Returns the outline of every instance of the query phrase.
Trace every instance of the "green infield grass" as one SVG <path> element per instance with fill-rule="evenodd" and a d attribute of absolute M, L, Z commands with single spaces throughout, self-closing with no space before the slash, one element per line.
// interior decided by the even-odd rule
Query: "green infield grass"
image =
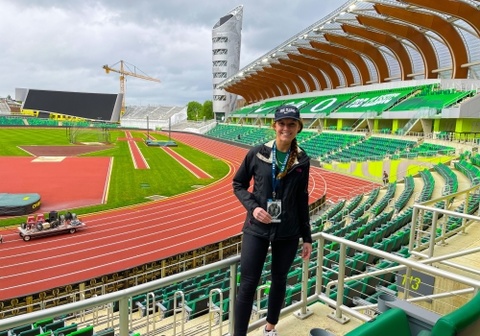
<path fill-rule="evenodd" d="M 156 146 L 149 147 L 139 141 L 138 145 L 150 168 L 141 170 L 134 169 L 127 141 L 117 141 L 117 139 L 126 137 L 124 131 L 115 129 L 110 131 L 109 137 L 112 147 L 108 149 L 83 155 L 92 157 L 110 157 L 114 158 L 108 194 L 108 199 L 106 204 L 74 209 L 58 209 L 58 211 L 71 211 L 80 214 L 96 212 L 148 202 L 150 196 L 169 197 L 191 191 L 199 187 L 214 183 L 228 174 L 229 166 L 223 161 L 208 155 L 196 149 L 177 142 L 178 147 L 171 147 L 176 151 L 191 162 L 209 174 L 213 178 L 205 179 L 199 179 L 194 176 L 169 155 Z M 1 128 L 0 133 L 0 156 L 30 156 L 19 147 L 37 145 L 47 146 L 70 145 L 65 128 L 41 128 Z M 25 219 L 21 217 L 0 219 L 0 226 L 16 225 Z M 145 138 L 145 133 L 140 131 L 131 131 L 132 136 L 136 138 Z M 82 139 L 82 141 L 95 141 L 95 133 L 90 134 L 91 139 Z M 153 134 L 159 140 L 168 140 L 167 138 L 159 134 Z"/>

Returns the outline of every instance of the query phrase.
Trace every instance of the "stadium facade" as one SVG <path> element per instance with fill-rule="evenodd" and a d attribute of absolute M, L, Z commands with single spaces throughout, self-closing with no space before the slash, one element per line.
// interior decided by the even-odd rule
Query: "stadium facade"
<path fill-rule="evenodd" d="M 366 1 L 350 0 L 337 9 L 247 65 L 234 75 L 220 83 L 219 87 L 243 96 L 248 104 L 270 98 L 308 92 L 363 86 L 373 84 L 426 79 L 480 79 L 480 28 L 476 16 L 479 10 L 472 1 L 435 1 L 419 0 L 397 1 Z M 262 77 L 267 77 L 270 81 L 262 81 Z"/>
<path fill-rule="evenodd" d="M 243 6 L 238 6 L 220 19 L 214 26 L 212 30 L 212 63 L 213 85 L 213 110 L 216 120 L 223 121 L 227 115 L 235 109 L 237 95 L 217 87 L 218 84 L 233 75 L 239 70 L 239 66 L 241 45 L 241 35 L 243 15 Z"/>
<path fill-rule="evenodd" d="M 464 135 L 468 133 L 474 137 L 480 123 L 480 57 L 480 25 L 477 18 L 479 12 L 478 5 L 471 1 L 439 1 L 419 0 L 397 1 L 362 1 L 352 0 L 300 32 L 252 62 L 230 77 L 218 84 L 218 88 L 241 95 L 247 103 L 246 110 L 236 110 L 231 115 L 231 121 L 257 125 L 268 124 L 271 118 L 274 105 L 289 103 L 302 104 L 303 113 L 317 129 L 352 130 L 364 129 L 369 132 L 389 131 L 389 133 L 414 131 L 427 135 L 441 130 Z M 399 97 L 386 109 L 369 108 L 358 103 L 394 93 Z M 342 103 L 320 111 L 316 108 L 319 101 L 312 98 L 337 99 L 344 94 L 350 95 Z M 406 95 L 398 95 L 398 91 L 408 87 L 413 88 Z"/>

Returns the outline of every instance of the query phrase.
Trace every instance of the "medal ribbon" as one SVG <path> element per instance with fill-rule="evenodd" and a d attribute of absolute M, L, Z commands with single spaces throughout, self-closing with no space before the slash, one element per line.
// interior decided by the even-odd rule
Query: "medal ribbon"
<path fill-rule="evenodd" d="M 276 196 L 276 190 L 279 183 L 279 179 L 277 178 L 276 171 L 276 142 L 273 143 L 272 152 L 272 199 L 275 200 Z M 289 149 L 286 156 L 284 161 L 281 166 L 279 173 L 282 173 L 285 169 L 289 158 L 290 152 L 290 147 Z"/>

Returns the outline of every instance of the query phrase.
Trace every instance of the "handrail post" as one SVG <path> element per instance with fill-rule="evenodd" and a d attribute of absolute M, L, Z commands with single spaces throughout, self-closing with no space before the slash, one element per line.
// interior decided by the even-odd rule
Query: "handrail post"
<path fill-rule="evenodd" d="M 181 301 L 180 305 L 181 307 L 180 311 L 182 312 L 181 327 L 181 335 L 184 335 L 185 315 L 186 311 L 185 306 L 185 300 L 183 291 L 179 291 L 174 292 L 173 305 L 173 335 L 176 335 L 177 319 L 177 314 L 179 310 L 177 307 L 177 297 L 180 296 Z"/>
<path fill-rule="evenodd" d="M 233 334 L 235 320 L 234 313 L 234 304 L 237 292 L 237 264 L 235 263 L 230 265 L 230 281 L 229 302 L 229 332 L 232 336 Z"/>
<path fill-rule="evenodd" d="M 471 192 L 466 192 L 465 199 L 464 207 L 463 212 L 464 214 L 468 214 L 469 202 Z M 466 218 L 462 218 L 462 226 L 461 224 L 462 230 L 462 234 L 463 234 L 467 233 L 465 232 L 467 219 Z"/>
<path fill-rule="evenodd" d="M 436 238 L 436 230 L 438 219 L 438 212 L 436 211 L 433 212 L 433 217 L 431 226 L 430 239 L 429 254 L 429 258 L 433 257 L 434 253 L 435 244 Z"/>
<path fill-rule="evenodd" d="M 413 211 L 411 225 L 411 230 L 410 234 L 409 245 L 408 247 L 409 251 L 413 251 L 414 249 L 415 243 L 416 241 L 414 240 L 418 239 L 417 231 L 417 227 L 416 222 L 417 224 L 418 213 L 419 209 L 415 207 L 413 207 Z M 417 248 L 419 245 L 417 241 L 417 243 Z"/>
<path fill-rule="evenodd" d="M 344 283 L 345 273 L 346 251 L 346 245 L 342 242 L 340 245 L 340 253 L 338 267 L 338 275 L 337 294 L 336 307 L 335 312 L 330 313 L 329 317 L 342 324 L 346 323 L 350 320 L 347 316 L 342 316 L 342 311 L 340 307 L 343 305 L 344 288 L 345 282 Z"/>
<path fill-rule="evenodd" d="M 445 215 L 441 221 L 441 244 L 442 246 L 446 245 L 447 226 L 448 219 L 447 215 L 446 217 Z"/>
<path fill-rule="evenodd" d="M 150 304 L 151 304 L 153 311 L 153 315 L 154 323 L 153 330 L 155 330 L 155 319 L 154 315 L 155 311 L 155 294 L 152 292 L 148 292 L 146 298 L 146 308 L 145 306 L 146 312 L 145 310 L 147 324 L 146 327 L 146 332 L 149 333 L 150 321 L 150 312 L 149 314 Z M 151 303 L 150 301 L 151 298 Z"/>
<path fill-rule="evenodd" d="M 131 316 L 131 314 L 129 314 L 129 308 L 128 309 L 130 298 L 126 296 L 119 299 L 119 320 L 120 332 L 120 336 L 129 336 L 129 315 Z"/>
<path fill-rule="evenodd" d="M 302 279 L 301 296 L 301 300 L 302 306 L 301 304 L 300 310 L 296 311 L 294 314 L 297 318 L 304 319 L 308 317 L 314 313 L 310 311 L 309 311 L 307 307 L 308 297 L 308 290 L 309 290 L 308 286 L 309 272 L 309 260 L 307 259 L 308 260 L 303 260 L 302 265 Z"/>
<path fill-rule="evenodd" d="M 109 303 L 107 309 L 107 327 L 112 327 L 113 329 L 114 323 L 114 318 L 113 307 L 113 303 Z"/>
<path fill-rule="evenodd" d="M 223 294 L 221 290 L 217 288 L 210 290 L 209 297 L 209 328 L 208 335 L 211 336 L 212 334 L 212 313 L 215 313 L 214 305 L 213 301 L 213 297 L 216 293 L 219 297 L 219 306 L 217 311 L 219 315 L 219 335 L 223 335 L 222 331 L 223 307 Z"/>
<path fill-rule="evenodd" d="M 92 318 L 94 323 L 97 324 L 98 324 L 98 319 L 99 311 L 98 313 L 99 307 L 95 307 L 92 311 Z M 97 295 L 95 294 L 93 295 L 92 296 L 92 297 L 96 297 Z M 85 315 L 85 311 L 83 311 L 84 317 Z"/>
<path fill-rule="evenodd" d="M 129 297 L 128 299 L 128 303 L 127 310 L 129 310 L 129 315 L 128 313 L 129 319 L 129 325 L 130 329 L 133 329 L 133 302 L 132 297 Z"/>
<path fill-rule="evenodd" d="M 324 249 L 325 239 L 323 235 L 321 235 L 317 241 L 318 241 L 317 247 L 319 250 L 317 254 L 317 258 L 316 286 L 316 294 L 317 296 L 321 295 L 322 291 L 323 283 L 323 269 Z"/>

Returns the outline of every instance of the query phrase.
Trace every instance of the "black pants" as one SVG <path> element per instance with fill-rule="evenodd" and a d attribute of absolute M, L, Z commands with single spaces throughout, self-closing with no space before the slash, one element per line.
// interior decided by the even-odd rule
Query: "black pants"
<path fill-rule="evenodd" d="M 234 336 L 243 336 L 247 334 L 247 331 L 257 287 L 260 279 L 270 243 L 267 239 L 262 238 L 248 234 L 244 234 L 242 240 L 242 248 L 240 266 L 241 278 L 238 293 L 235 304 L 235 319 Z M 290 268 L 297 253 L 299 240 L 295 239 L 292 240 L 283 240 L 271 242 L 272 248 L 271 283 L 268 300 L 267 322 L 273 324 L 277 324 L 285 296 L 287 278 Z"/>

